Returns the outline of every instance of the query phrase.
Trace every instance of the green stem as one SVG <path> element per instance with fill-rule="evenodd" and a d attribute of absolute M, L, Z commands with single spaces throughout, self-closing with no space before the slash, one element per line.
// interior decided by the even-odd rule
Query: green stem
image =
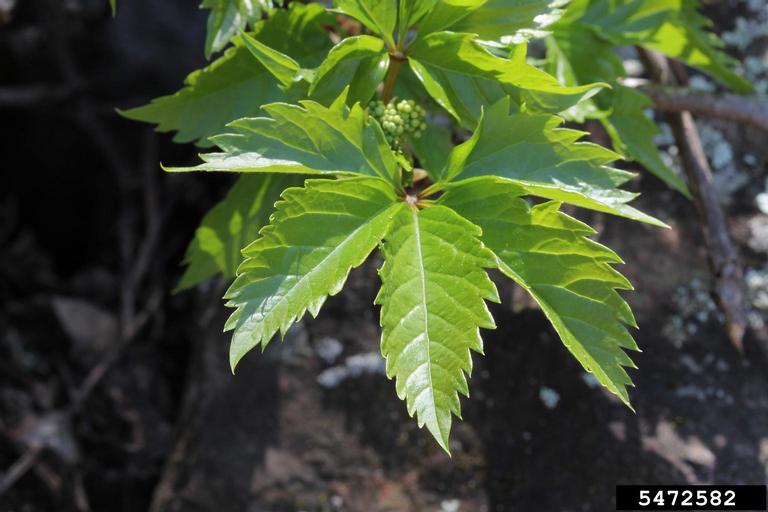
<path fill-rule="evenodd" d="M 404 55 L 398 51 L 394 53 L 390 54 L 390 63 L 385 80 L 381 96 L 381 101 L 386 104 L 392 99 L 392 94 L 402 63 L 405 59 Z"/>

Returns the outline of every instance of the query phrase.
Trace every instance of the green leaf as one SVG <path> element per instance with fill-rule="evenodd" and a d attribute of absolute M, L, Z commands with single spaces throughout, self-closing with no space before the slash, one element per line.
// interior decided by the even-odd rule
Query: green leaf
<path fill-rule="evenodd" d="M 315 3 L 304 4 L 291 2 L 287 9 L 275 9 L 267 19 L 255 24 L 252 35 L 256 39 L 267 45 L 271 48 L 296 60 L 302 68 L 315 68 L 321 63 L 333 45 L 327 31 L 324 26 L 333 25 L 334 19 L 321 4 Z"/>
<path fill-rule="evenodd" d="M 722 51 L 724 44 L 716 35 L 707 30 L 711 25 L 711 21 L 699 14 L 696 10 L 697 2 L 690 0 L 682 0 L 683 5 L 677 17 L 662 25 L 658 30 L 654 32 L 651 40 L 643 45 L 658 51 L 707 73 L 728 87 L 739 93 L 746 94 L 754 92 L 752 85 L 745 79 L 731 71 L 739 63 Z"/>
<path fill-rule="evenodd" d="M 490 176 L 494 176 L 522 185 L 529 193 L 659 226 L 665 226 L 662 222 L 627 205 L 637 195 L 617 188 L 633 175 L 607 166 L 619 157 L 616 153 L 595 144 L 577 141 L 586 133 L 558 127 L 562 122 L 561 118 L 544 114 L 510 113 L 510 102 L 507 98 L 498 102 L 488 109 L 472 137 L 464 143 L 454 148 L 440 179 L 444 182 Z"/>
<path fill-rule="evenodd" d="M 116 14 L 116 0 L 109 0 L 113 18 Z"/>
<path fill-rule="evenodd" d="M 197 141 L 203 146 L 210 146 L 209 137 L 224 131 L 227 123 L 240 117 L 261 114 L 261 104 L 284 100 L 286 95 L 276 84 L 272 75 L 241 45 L 226 51 L 224 55 L 205 68 L 191 73 L 185 81 L 186 87 L 175 94 L 154 99 L 150 104 L 121 112 L 124 117 L 134 120 L 157 124 L 157 130 L 161 132 L 177 131 L 173 140 L 178 143 Z"/>
<path fill-rule="evenodd" d="M 201 8 L 211 9 L 208 20 L 208 30 L 205 45 L 205 56 L 209 59 L 212 54 L 223 49 L 238 32 L 246 28 L 248 24 L 259 20 L 263 12 L 271 7 L 271 2 L 267 0 L 203 0 Z"/>
<path fill-rule="evenodd" d="M 499 183 L 488 179 L 457 185 L 440 198 L 439 203 L 450 207 L 482 229 L 481 241 L 497 256 L 499 269 L 531 294 L 551 322 L 565 345 L 587 371 L 594 374 L 599 382 L 630 405 L 626 387 L 633 384 L 623 367 L 636 367 L 624 350 L 639 350 L 624 324 L 636 326 L 631 310 L 616 290 L 630 290 L 633 286 L 611 266 L 623 262 L 613 251 L 587 238 L 595 233 L 591 228 L 559 211 L 559 203 L 553 201 L 530 207 L 526 201 L 518 197 L 526 190 L 511 183 Z"/>
<path fill-rule="evenodd" d="M 544 29 L 558 20 L 567 1 L 539 0 L 454 0 L 450 2 L 438 2 L 438 6 L 429 16 L 425 23 L 430 29 L 441 30 L 450 28 L 451 31 L 477 34 L 481 40 L 502 41 L 521 30 Z"/>
<path fill-rule="evenodd" d="M 752 86 L 730 70 L 738 63 L 722 51 L 723 44 L 717 36 L 708 30 L 712 23 L 697 12 L 698 1 L 694 0 L 575 0 L 569 7 L 566 15 L 556 26 L 556 31 L 579 24 L 589 27 L 602 40 L 610 41 L 614 46 L 637 45 L 656 50 L 670 57 L 680 60 L 709 74 L 727 86 L 742 94 L 752 92 Z"/>
<path fill-rule="evenodd" d="M 565 84 L 570 85 L 575 85 L 597 81 L 605 82 L 613 85 L 617 79 L 626 75 L 622 60 L 616 54 L 611 43 L 590 28 L 580 24 L 574 24 L 563 26 L 557 25 L 554 36 L 547 39 L 547 44 L 549 64 L 547 69 Z"/>
<path fill-rule="evenodd" d="M 645 95 L 618 84 L 618 79 L 626 74 L 623 65 L 610 44 L 582 25 L 574 24 L 557 30 L 554 37 L 547 38 L 548 60 L 548 70 L 556 75 L 563 84 L 571 85 L 598 80 L 613 84 L 613 89 L 592 100 L 577 105 L 563 114 L 567 119 L 583 122 L 585 118 L 596 118 L 601 120 L 612 140 L 615 149 L 627 158 L 639 161 L 652 173 L 672 188 L 688 196 L 687 185 L 662 160 L 654 141 L 658 128 L 645 114 L 645 110 L 651 106 L 651 102 Z"/>
<path fill-rule="evenodd" d="M 374 94 L 377 87 L 383 80 L 389 64 L 389 55 L 385 48 L 382 40 L 371 36 L 364 35 L 344 39 L 331 50 L 326 59 L 317 70 L 315 78 L 310 87 L 309 94 L 313 99 L 325 104 L 332 102 L 346 86 L 350 87 L 347 103 L 351 105 L 357 102 L 366 105 Z"/>
<path fill-rule="evenodd" d="M 494 266 L 493 256 L 478 240 L 481 230 L 448 208 L 433 206 L 420 211 L 413 207 L 399 209 L 385 238 L 383 249 L 385 262 L 380 272 L 383 285 L 375 302 L 381 304 L 382 352 L 387 360 L 387 376 L 396 378 L 397 395 L 406 401 L 409 414 L 415 413 L 420 427 L 426 425 L 441 447 L 448 452 L 452 413 L 460 417 L 459 393 L 468 395 L 466 376 L 472 369 L 471 350 L 483 352 L 478 327 L 491 329 L 496 326 L 483 300 L 499 301 L 497 291 L 483 268 Z"/>
<path fill-rule="evenodd" d="M 425 17 L 419 25 L 419 32 L 424 35 L 435 32 L 451 29 L 456 23 L 465 18 L 488 2 L 488 0 L 446 0 L 437 2 L 434 7 Z M 471 30 L 463 32 L 476 33 Z M 452 30 L 458 32 L 463 30 Z"/>
<path fill-rule="evenodd" d="M 593 2 L 593 7 L 574 21 L 557 25 L 554 37 L 548 39 L 548 55 L 550 62 L 550 72 L 554 69 L 561 81 L 569 85 L 600 80 L 614 84 L 613 90 L 596 98 L 591 111 L 581 111 L 592 118 L 600 118 L 611 137 L 614 147 L 625 156 L 641 163 L 652 173 L 672 188 L 688 196 L 687 185 L 662 160 L 653 139 L 658 133 L 656 126 L 645 114 L 645 110 L 651 106 L 650 100 L 644 95 L 618 84 L 618 79 L 626 74 L 621 61 L 614 52 L 611 41 L 605 38 L 605 33 L 613 33 L 613 39 L 617 41 L 645 43 L 658 37 L 659 24 L 670 15 L 673 4 L 646 0 L 627 3 L 611 11 L 604 2 Z M 579 118 L 572 112 L 568 112 L 570 118 Z"/>
<path fill-rule="evenodd" d="M 408 30 L 422 19 L 435 5 L 439 3 L 437 0 L 400 0 L 398 8 L 398 25 L 399 39 L 401 43 L 404 41 Z"/>
<path fill-rule="evenodd" d="M 682 0 L 573 0 L 569 5 L 566 13 L 560 23 L 568 23 L 579 22 L 598 29 L 598 33 L 617 44 L 645 39 L 673 14 L 679 10 L 682 4 Z"/>
<path fill-rule="evenodd" d="M 382 36 L 389 46 L 394 48 L 394 43 L 393 34 L 397 21 L 397 2 L 394 0 L 336 0 L 335 3 L 338 12 L 357 19 L 374 32 Z"/>
<path fill-rule="evenodd" d="M 610 115 L 602 121 L 617 151 L 639 162 L 653 174 L 663 181 L 670 187 L 689 197 L 690 193 L 684 181 L 671 169 L 662 160 L 654 139 L 660 133 L 654 122 L 647 117 L 645 110 L 652 106 L 652 101 L 645 95 L 627 87 L 617 86 L 612 92 L 612 101 L 613 109 Z"/>
<path fill-rule="evenodd" d="M 157 124 L 160 132 L 178 131 L 173 140 L 179 143 L 195 141 L 202 146 L 210 146 L 209 137 L 225 132 L 227 123 L 240 118 L 262 115 L 261 105 L 274 102 L 291 100 L 295 96 L 280 89 L 273 76 L 243 45 L 239 38 L 235 38 L 235 47 L 226 51 L 224 55 L 205 68 L 190 74 L 185 81 L 186 87 L 175 94 L 155 99 L 148 105 L 125 111 L 121 114 L 130 119 Z M 267 20 L 257 23 L 253 37 L 278 52 L 290 54 L 303 67 L 318 65 L 332 43 L 319 23 L 325 20 L 325 9 L 315 4 L 305 6 L 293 3 L 291 8 L 278 10 Z"/>
<path fill-rule="evenodd" d="M 593 82 L 585 77 L 592 76 L 600 76 L 604 77 L 601 81 L 613 84 L 617 77 L 624 74 L 624 66 L 609 44 L 597 38 L 590 30 L 582 29 L 581 31 L 567 30 L 561 30 L 554 34 L 558 37 L 551 36 L 546 38 L 547 55 L 544 68 L 548 72 L 557 78 L 560 83 L 569 86 L 578 85 L 583 82 Z M 607 116 L 609 112 L 600 108 L 597 104 L 599 98 L 601 106 L 606 104 L 606 93 L 581 102 L 560 113 L 565 120 L 580 123 L 584 123 L 586 119 L 599 119 Z M 574 65 L 575 61 L 582 56 L 587 58 Z"/>
<path fill-rule="evenodd" d="M 289 87 L 293 82 L 299 70 L 300 66 L 297 62 L 290 57 L 265 45 L 254 38 L 243 32 L 241 38 L 245 46 L 258 61 L 285 87 Z"/>
<path fill-rule="evenodd" d="M 233 368 L 247 352 L 260 344 L 263 349 L 278 330 L 283 334 L 308 311 L 316 317 L 327 296 L 334 295 L 340 291 L 351 269 L 360 265 L 383 238 L 393 216 L 406 203 L 398 202 L 390 184 L 376 178 L 353 178 L 340 180 L 308 180 L 303 188 L 292 188 L 285 191 L 268 226 L 262 230 L 261 237 L 243 250 L 245 260 L 239 268 L 237 277 L 225 296 L 229 306 L 237 308 L 226 323 L 225 330 L 234 330 L 230 352 L 230 362 Z"/>
<path fill-rule="evenodd" d="M 434 123 L 429 123 L 426 129 L 420 138 L 411 140 L 411 144 L 422 168 L 426 170 L 434 182 L 448 161 L 448 157 L 454 145 L 451 139 L 452 135 L 450 128 Z"/>
<path fill-rule="evenodd" d="M 438 32 L 419 39 L 413 45 L 409 60 L 410 67 L 436 102 L 468 128 L 473 128 L 477 123 L 483 106 L 511 95 L 519 105 L 525 103 L 531 110 L 559 112 L 597 93 L 604 86 L 597 84 L 574 87 L 563 87 L 555 78 L 525 62 L 523 57 L 513 61 L 493 55 L 480 45 L 472 34 L 461 34 L 450 32 Z"/>
<path fill-rule="evenodd" d="M 241 119 L 228 125 L 235 132 L 212 137 L 213 141 L 223 152 L 200 155 L 205 162 L 197 166 L 185 168 L 166 168 L 171 172 L 205 171 L 252 172 L 274 172 L 308 174 L 358 174 L 381 177 L 392 183 L 396 182 L 398 161 L 386 141 L 384 134 L 377 123 L 368 123 L 366 111 L 357 103 L 350 109 L 345 106 L 345 96 L 341 96 L 332 106 L 326 107 L 313 101 L 305 100 L 298 105 L 275 103 L 262 106 L 270 117 Z"/>
<path fill-rule="evenodd" d="M 178 291 L 189 288 L 217 274 L 221 274 L 227 278 L 233 278 L 238 266 L 242 261 L 241 249 L 247 244 L 256 239 L 259 231 L 267 222 L 282 191 L 291 186 L 301 186 L 302 178 L 292 176 L 269 174 L 267 175 L 243 175 L 237 180 L 224 199 L 208 212 L 203 220 L 187 250 L 184 262 L 187 267 L 176 289 Z"/>

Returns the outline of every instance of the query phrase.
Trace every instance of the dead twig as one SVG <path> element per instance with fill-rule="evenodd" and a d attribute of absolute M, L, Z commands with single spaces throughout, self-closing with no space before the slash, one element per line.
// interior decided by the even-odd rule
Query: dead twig
<path fill-rule="evenodd" d="M 42 446 L 33 446 L 23 453 L 5 473 L 0 481 L 0 496 L 4 495 L 9 489 L 35 465 L 42 451 Z"/>
<path fill-rule="evenodd" d="M 712 172 L 704 151 L 695 122 L 689 111 L 671 112 L 667 116 L 672 128 L 695 204 L 704 225 L 704 232 L 711 269 L 715 280 L 715 290 L 726 321 L 726 330 L 731 341 L 738 350 L 743 350 L 742 341 L 747 325 L 744 295 L 744 284 L 743 273 L 736 250 L 731 239 L 725 215 L 712 182 Z M 666 58 L 659 54 L 639 49 L 651 78 L 664 85 L 673 85 L 685 79 L 681 72 L 672 68 Z"/>
<path fill-rule="evenodd" d="M 59 414 L 61 421 L 69 424 L 74 416 L 80 411 L 88 399 L 103 379 L 118 361 L 136 336 L 150 319 L 161 302 L 162 296 L 161 291 L 157 290 L 150 298 L 146 307 L 135 318 L 133 323 L 128 326 L 120 340 L 91 370 L 78 388 L 73 392 L 71 401 L 68 407 Z M 0 496 L 4 495 L 18 480 L 37 464 L 39 457 L 48 446 L 40 443 L 32 443 L 0 479 Z M 79 507 L 83 510 L 87 510 L 87 497 L 82 489 L 78 490 L 83 494 L 77 497 Z"/>
<path fill-rule="evenodd" d="M 757 101 L 750 97 L 728 94 L 713 94 L 693 91 L 686 88 L 661 86 L 638 80 L 625 81 L 625 84 L 635 87 L 650 97 L 653 101 L 653 109 L 664 112 L 689 112 L 695 115 L 701 115 L 735 122 L 768 132 L 768 103 Z"/>
<path fill-rule="evenodd" d="M 743 272 L 735 249 L 732 243 L 723 211 L 719 204 L 717 195 L 712 184 L 712 174 L 703 149 L 694 120 L 690 113 L 683 112 L 670 119 L 676 140 L 689 142 L 678 142 L 680 153 L 689 177 L 689 185 L 700 213 L 706 223 L 705 232 L 709 250 L 710 261 L 716 282 L 716 289 L 720 304 L 726 319 L 726 326 L 729 337 L 738 349 L 742 351 L 742 340 L 746 327 L 743 286 Z"/>

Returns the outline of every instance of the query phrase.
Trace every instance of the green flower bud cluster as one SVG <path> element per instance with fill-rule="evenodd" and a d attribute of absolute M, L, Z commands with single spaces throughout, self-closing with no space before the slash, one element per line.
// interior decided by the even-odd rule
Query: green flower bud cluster
<path fill-rule="evenodd" d="M 369 106 L 369 113 L 381 124 L 388 142 L 393 149 L 402 152 L 404 137 L 409 135 L 419 139 L 426 128 L 424 120 L 425 110 L 413 100 L 399 100 L 395 99 L 386 104 L 380 101 L 374 101 Z"/>

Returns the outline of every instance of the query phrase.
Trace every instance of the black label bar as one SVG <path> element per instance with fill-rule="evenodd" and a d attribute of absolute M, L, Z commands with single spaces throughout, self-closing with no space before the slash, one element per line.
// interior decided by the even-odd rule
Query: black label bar
<path fill-rule="evenodd" d="M 768 510 L 767 499 L 767 489 L 765 485 L 749 485 L 675 486 L 671 485 L 655 486 L 631 485 L 616 485 L 616 511 L 641 511 L 645 510 L 662 511 L 764 511 Z"/>

